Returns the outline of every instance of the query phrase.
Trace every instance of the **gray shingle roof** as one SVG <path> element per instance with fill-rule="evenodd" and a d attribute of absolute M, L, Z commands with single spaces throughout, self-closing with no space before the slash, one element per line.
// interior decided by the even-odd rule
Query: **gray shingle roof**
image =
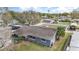
<path fill-rule="evenodd" d="M 27 35 L 31 35 L 39 37 L 48 39 L 53 38 L 53 36 L 56 32 L 56 30 L 51 28 L 42 27 L 34 26 L 25 26 L 27 27 L 23 27 L 18 29 L 13 33 L 20 35 L 26 36 Z"/>

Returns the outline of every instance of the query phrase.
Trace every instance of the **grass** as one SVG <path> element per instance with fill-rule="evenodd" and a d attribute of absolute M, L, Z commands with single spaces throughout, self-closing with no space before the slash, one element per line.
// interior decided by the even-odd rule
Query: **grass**
<path fill-rule="evenodd" d="M 32 42 L 27 42 L 29 41 L 25 42 L 24 41 L 20 43 L 15 46 L 14 49 L 16 51 L 49 51 L 51 49 L 49 47 L 43 46 L 40 45 Z"/>
<path fill-rule="evenodd" d="M 64 27 L 65 27 L 71 23 L 69 22 L 59 22 L 56 24 L 49 25 L 49 28 L 52 28 L 57 29 L 57 27 L 61 27 L 59 26 Z"/>
<path fill-rule="evenodd" d="M 65 25 L 69 25 L 71 23 L 69 22 L 60 22 L 57 24 Z"/>
<path fill-rule="evenodd" d="M 70 33 L 66 33 L 64 37 L 64 38 L 57 42 L 56 43 L 53 47 L 53 50 L 56 51 L 61 51 L 65 48 L 64 47 L 68 40 L 70 35 Z"/>
<path fill-rule="evenodd" d="M 57 29 L 59 27 L 65 27 L 65 26 L 58 24 L 52 24 L 54 25 L 49 25 L 49 28 Z"/>

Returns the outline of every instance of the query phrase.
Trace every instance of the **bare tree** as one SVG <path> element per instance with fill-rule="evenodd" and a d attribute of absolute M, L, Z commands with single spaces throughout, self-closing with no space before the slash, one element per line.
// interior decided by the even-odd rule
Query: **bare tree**
<path fill-rule="evenodd" d="M 0 15 L 1 16 L 0 19 L 3 20 L 5 26 L 7 26 L 11 21 L 13 19 L 9 9 L 9 7 L 0 7 L 0 12 L 1 10 Z"/>
<path fill-rule="evenodd" d="M 24 14 L 24 18 L 28 24 L 29 26 L 37 23 L 40 21 L 40 17 L 39 13 L 35 12 L 31 10 L 27 12 L 26 10 L 23 14 Z"/>
<path fill-rule="evenodd" d="M 0 7 L 0 14 L 1 18 L 0 19 L 3 20 L 4 24 L 7 25 L 9 20 L 9 19 L 8 15 L 9 17 L 8 12 L 8 7 Z"/>

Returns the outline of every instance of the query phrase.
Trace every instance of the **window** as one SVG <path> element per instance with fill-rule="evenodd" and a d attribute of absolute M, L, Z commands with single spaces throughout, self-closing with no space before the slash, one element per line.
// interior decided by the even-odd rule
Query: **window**
<path fill-rule="evenodd" d="M 44 43 L 48 42 L 44 39 L 42 39 L 40 40 Z"/>
<path fill-rule="evenodd" d="M 30 38 L 35 39 L 36 37 L 29 35 L 27 36 Z"/>
<path fill-rule="evenodd" d="M 45 39 L 40 39 L 43 41 L 45 41 Z"/>

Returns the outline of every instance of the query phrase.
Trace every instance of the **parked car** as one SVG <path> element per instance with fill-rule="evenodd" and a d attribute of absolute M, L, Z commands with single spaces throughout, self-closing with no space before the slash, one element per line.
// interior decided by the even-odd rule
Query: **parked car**
<path fill-rule="evenodd" d="M 76 26 L 70 26 L 70 28 L 68 29 L 72 30 L 76 30 Z"/>
<path fill-rule="evenodd" d="M 14 30 L 18 29 L 22 27 L 21 25 L 11 25 L 12 29 L 13 30 Z"/>

